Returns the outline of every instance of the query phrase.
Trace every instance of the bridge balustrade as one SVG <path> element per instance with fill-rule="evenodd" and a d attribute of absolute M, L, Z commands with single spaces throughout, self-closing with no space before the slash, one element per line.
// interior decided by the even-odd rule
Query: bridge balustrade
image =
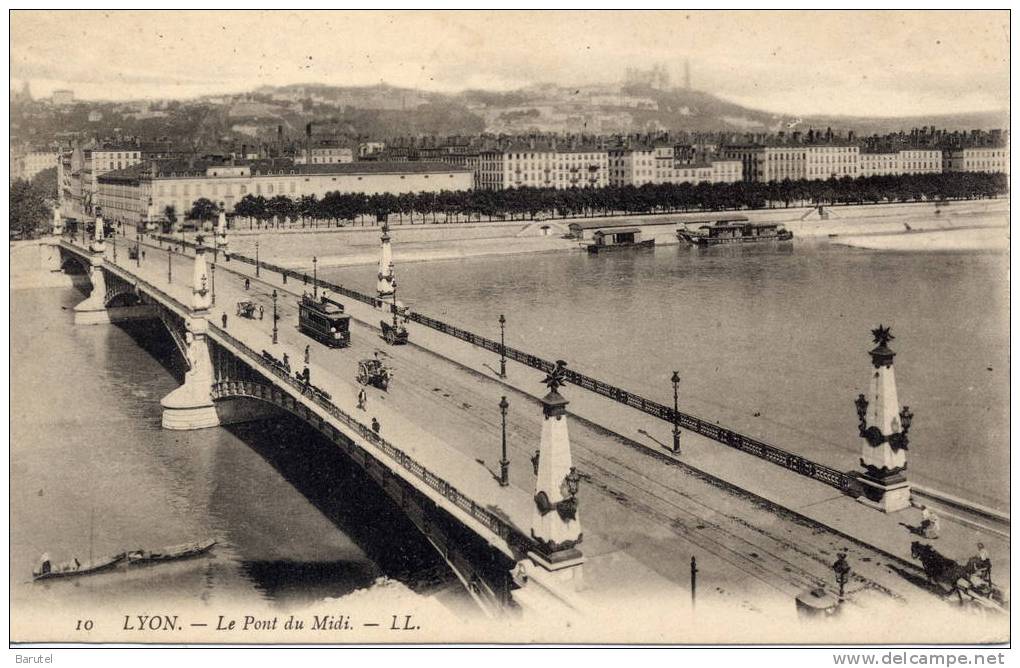
<path fill-rule="evenodd" d="M 424 466 L 321 395 L 314 395 L 310 398 L 314 403 L 378 448 L 410 473 L 449 500 L 506 542 L 512 547 L 527 549 L 533 541 L 516 528 L 489 511 L 480 507 L 448 482 L 435 474 Z M 210 330 L 239 350 L 260 367 L 300 392 L 305 384 L 291 377 L 286 371 L 270 363 L 248 346 L 215 325 L 210 325 Z M 226 396 L 223 391 L 233 389 L 222 381 L 213 386 L 216 396 Z M 250 386 L 242 384 L 243 396 L 258 396 Z M 261 398 L 265 398 L 263 386 Z"/>

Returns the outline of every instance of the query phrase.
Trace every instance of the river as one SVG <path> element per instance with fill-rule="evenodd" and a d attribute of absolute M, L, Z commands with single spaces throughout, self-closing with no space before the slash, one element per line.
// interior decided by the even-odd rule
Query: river
<path fill-rule="evenodd" d="M 915 412 L 910 448 L 910 475 L 915 481 L 1006 510 L 1009 496 L 1009 392 L 1008 255 L 1000 252 L 886 252 L 845 247 L 822 240 L 799 240 L 791 244 L 694 249 L 674 247 L 591 256 L 575 253 L 523 255 L 397 265 L 399 297 L 414 309 L 498 340 L 498 316 L 505 313 L 507 344 L 552 359 L 565 359 L 575 369 L 665 403 L 672 402 L 671 371 L 677 368 L 682 378 L 680 408 L 845 470 L 856 468 L 859 449 L 854 398 L 869 385 L 871 329 L 882 323 L 893 328 L 899 398 Z M 374 266 L 320 270 L 320 277 L 369 292 L 374 291 Z"/>
<path fill-rule="evenodd" d="M 283 610 L 373 586 L 380 577 L 398 581 L 421 594 L 450 587 L 452 575 L 424 539 L 380 491 L 323 439 L 292 419 L 188 432 L 162 430 L 159 399 L 178 386 L 181 377 L 172 343 L 159 323 L 74 327 L 71 307 L 83 298 L 78 291 L 64 288 L 11 291 L 12 326 L 11 411 L 11 597 L 15 610 L 54 611 L 112 601 L 146 603 L 145 611 L 156 601 L 200 601 L 217 609 L 254 603 Z M 30 574 L 41 553 L 48 552 L 55 562 L 108 555 L 136 548 L 150 549 L 207 538 L 218 541 L 212 557 L 33 585 Z M 66 628 L 52 633 L 66 637 Z"/>

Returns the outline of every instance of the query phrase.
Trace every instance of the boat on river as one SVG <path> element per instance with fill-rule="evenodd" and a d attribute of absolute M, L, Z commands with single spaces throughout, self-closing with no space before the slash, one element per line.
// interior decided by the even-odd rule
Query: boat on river
<path fill-rule="evenodd" d="M 716 221 L 712 224 L 700 225 L 696 231 L 691 231 L 689 227 L 685 225 L 677 230 L 677 236 L 680 241 L 699 246 L 706 246 L 735 243 L 772 242 L 790 241 L 793 237 L 793 233 L 778 223 L 752 223 L 744 216 L 738 216 L 732 218 Z"/>
<path fill-rule="evenodd" d="M 593 243 L 587 245 L 587 251 L 591 254 L 597 254 L 601 252 L 634 249 L 646 249 L 653 248 L 655 244 L 655 239 L 642 240 L 640 228 L 614 228 L 597 230 L 593 235 Z"/>
<path fill-rule="evenodd" d="M 133 565 L 137 564 L 156 563 L 190 558 L 208 553 L 216 544 L 216 540 L 206 540 L 165 547 L 159 550 L 150 551 L 140 549 L 127 552 L 126 557 L 129 564 Z"/>
<path fill-rule="evenodd" d="M 33 572 L 33 580 L 38 581 L 51 579 L 75 577 L 97 573 L 111 569 L 123 561 L 127 557 L 124 552 L 119 554 L 103 557 L 86 562 L 81 562 L 76 558 L 71 561 L 55 565 L 51 563 L 47 555 L 43 555 L 39 565 Z"/>

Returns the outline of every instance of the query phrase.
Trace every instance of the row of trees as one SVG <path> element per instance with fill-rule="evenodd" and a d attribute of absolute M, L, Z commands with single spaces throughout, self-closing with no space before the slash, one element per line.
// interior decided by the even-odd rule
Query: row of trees
<path fill-rule="evenodd" d="M 270 198 L 248 195 L 235 204 L 232 215 L 263 225 L 275 221 L 337 224 L 369 217 L 378 220 L 397 218 L 399 223 L 454 222 L 602 216 L 641 213 L 670 213 L 703 210 L 754 209 L 812 205 L 855 204 L 988 198 L 1008 192 L 1008 178 L 1003 174 L 953 172 L 949 173 L 790 181 L 772 183 L 690 184 L 647 184 L 639 187 L 631 186 L 558 190 L 527 187 L 504 190 L 443 191 L 436 193 L 374 194 L 330 192 L 320 198 L 310 194 L 294 198 L 281 195 Z M 197 199 L 187 217 L 194 220 L 212 221 L 219 213 L 212 200 Z"/>
<path fill-rule="evenodd" d="M 18 179 L 11 183 L 9 194 L 10 211 L 9 216 L 9 239 L 33 238 L 51 227 L 56 189 L 56 168 L 48 168 L 35 175 L 32 180 Z"/>

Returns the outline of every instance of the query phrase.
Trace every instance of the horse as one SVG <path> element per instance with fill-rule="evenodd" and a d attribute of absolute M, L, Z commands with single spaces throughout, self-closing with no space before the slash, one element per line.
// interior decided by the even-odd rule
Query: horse
<path fill-rule="evenodd" d="M 969 578 L 971 574 L 967 567 L 961 565 L 956 561 L 941 554 L 933 546 L 914 540 L 911 544 L 911 556 L 921 561 L 922 566 L 929 583 L 948 589 L 949 594 L 956 592 L 962 596 L 962 589 L 969 589 L 971 585 Z"/>

